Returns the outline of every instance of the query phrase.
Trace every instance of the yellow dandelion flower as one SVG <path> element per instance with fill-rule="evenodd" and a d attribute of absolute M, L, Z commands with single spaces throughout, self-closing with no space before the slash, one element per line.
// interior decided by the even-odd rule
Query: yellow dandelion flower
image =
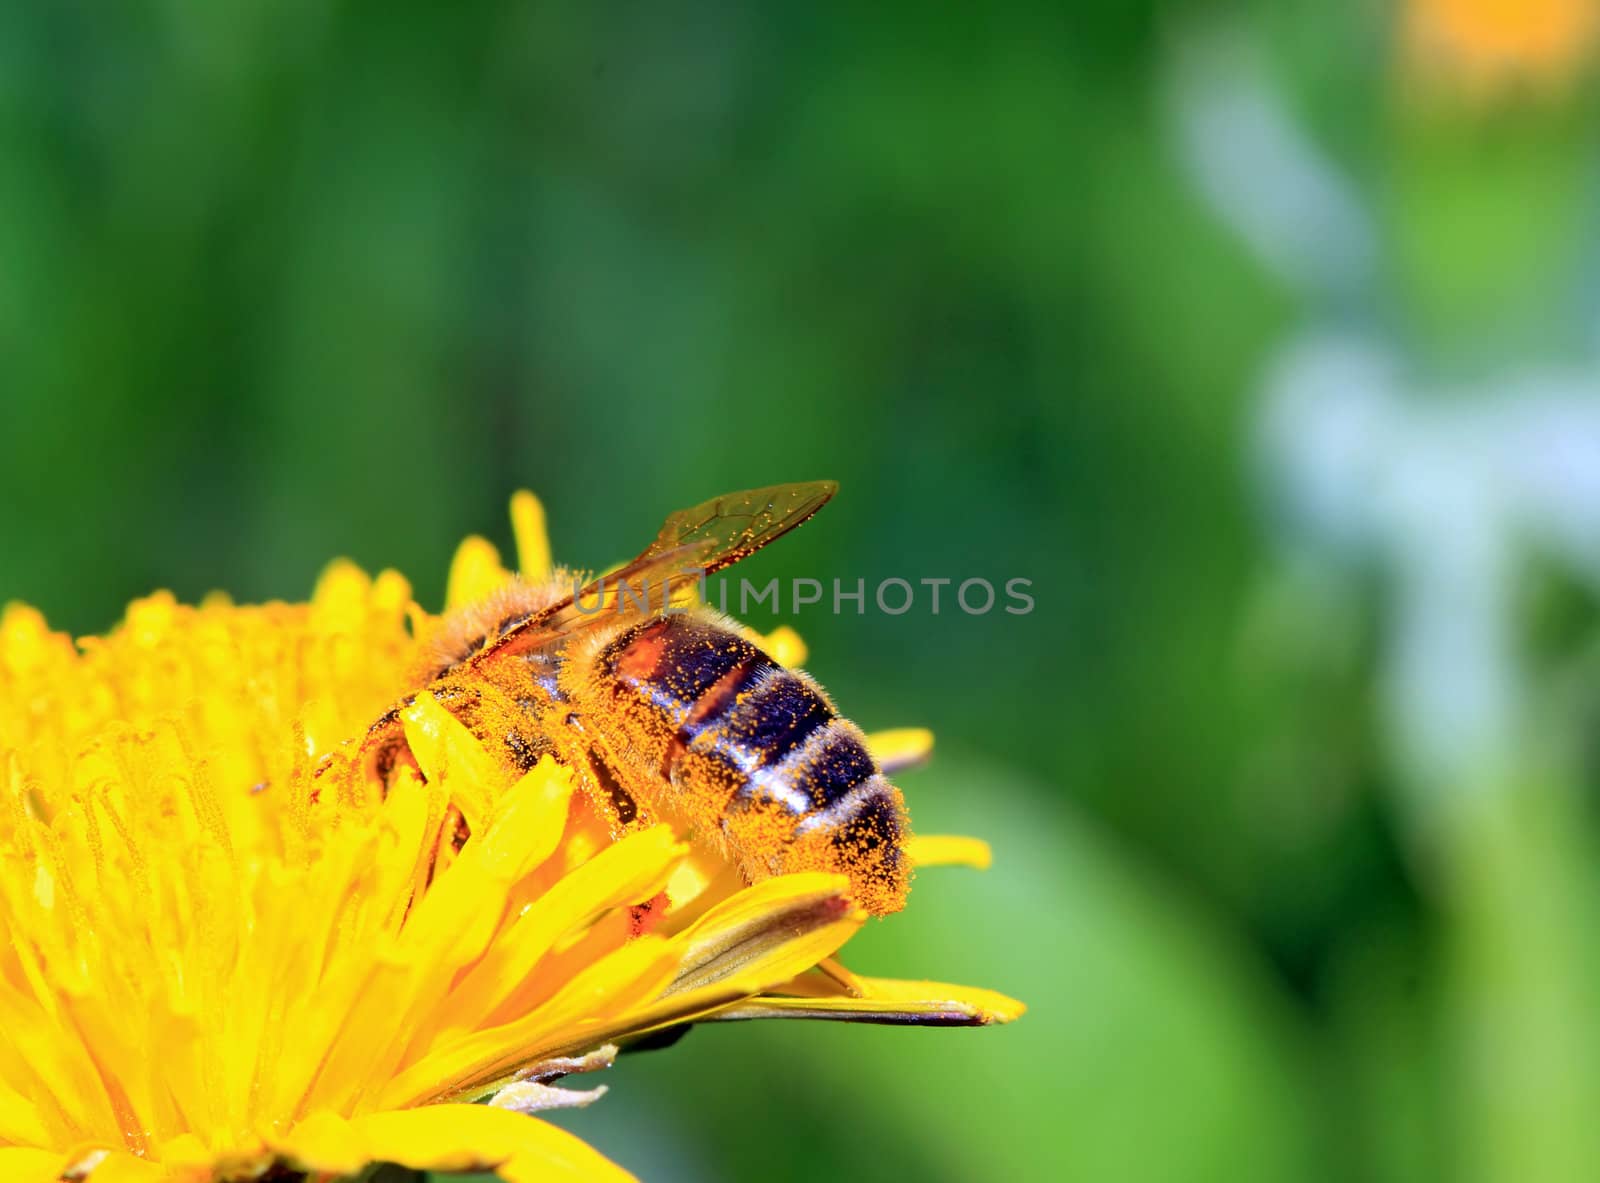
<path fill-rule="evenodd" d="M 1568 84 L 1593 57 L 1596 33 L 1600 26 L 1600 5 L 1594 0 L 1411 0 L 1402 8 L 1401 33 L 1408 63 L 1417 74 L 1458 85 L 1470 92 L 1487 95 L 1515 82 L 1558 88 Z"/>
<path fill-rule="evenodd" d="M 135 602 L 111 634 L 73 642 L 31 608 L 12 604 L 0 618 L 0 915 L 9 940 L 0 949 L 0 1179 L 189 1182 L 347 1174 L 381 1161 L 441 1171 L 493 1171 L 506 1180 L 627 1178 L 593 1148 L 531 1113 L 594 1101 L 603 1090 L 558 1088 L 557 1079 L 604 1068 L 631 1041 L 693 1021 L 813 1017 L 934 1024 L 1008 1021 L 1022 1006 L 990 991 L 855 976 L 833 958 L 865 919 L 844 876 L 811 870 L 747 882 L 725 857 L 661 823 L 618 835 L 565 766 L 548 757 L 511 770 L 430 693 L 412 698 L 397 719 L 414 760 L 381 782 L 349 765 L 341 776 L 318 777 L 327 757 L 393 702 L 414 658 L 415 636 L 435 626 L 395 572 L 372 578 L 342 561 L 328 568 L 308 603 L 238 606 L 219 596 L 190 607 L 163 593 Z M 507 580 L 492 546 L 469 539 L 450 573 L 451 598 L 474 600 Z M 538 501 L 519 493 L 512 512 L 525 572 L 545 574 L 549 553 Z M 914 863 L 987 863 L 987 849 L 971 840 L 924 837 L 907 846 Z M 927 733 L 900 731 L 878 739 L 886 764 L 925 756 Z"/>

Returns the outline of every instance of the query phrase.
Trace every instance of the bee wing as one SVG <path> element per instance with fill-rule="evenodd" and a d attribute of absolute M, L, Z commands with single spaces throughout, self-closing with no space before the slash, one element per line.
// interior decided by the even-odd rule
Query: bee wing
<path fill-rule="evenodd" d="M 590 582 L 573 596 L 565 597 L 523 620 L 509 622 L 472 660 L 536 649 L 556 636 L 624 614 L 643 611 L 635 595 L 623 596 L 624 583 L 636 591 L 644 587 L 649 604 L 676 602 L 703 577 L 737 562 L 810 519 L 837 492 L 836 481 L 816 481 L 773 486 L 725 494 L 669 515 L 652 544 L 627 564 Z"/>
<path fill-rule="evenodd" d="M 689 548 L 697 552 L 694 561 L 708 573 L 727 567 L 758 550 L 812 517 L 837 491 L 836 481 L 817 481 L 773 486 L 726 494 L 668 515 L 655 541 L 628 567 L 649 563 L 657 558 Z"/>

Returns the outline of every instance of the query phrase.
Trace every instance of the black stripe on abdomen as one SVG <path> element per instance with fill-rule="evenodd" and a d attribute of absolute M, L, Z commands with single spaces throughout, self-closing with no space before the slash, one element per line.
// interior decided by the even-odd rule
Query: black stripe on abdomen
<path fill-rule="evenodd" d="M 871 869 L 867 876 L 891 883 L 902 875 L 904 823 L 896 793 L 882 775 L 874 774 L 839 799 L 830 807 L 803 820 L 797 828 L 797 836 L 816 830 L 827 832 L 829 844 L 852 866 Z"/>
<path fill-rule="evenodd" d="M 679 740 L 695 752 L 715 756 L 746 775 L 779 763 L 837 717 L 822 696 L 802 679 L 762 656 L 759 664 L 751 663 L 748 674 L 718 702 L 714 710 L 708 709 L 681 732 Z"/>
<path fill-rule="evenodd" d="M 800 818 L 830 811 L 842 825 L 850 812 L 865 808 L 871 794 L 857 789 L 875 778 L 886 786 L 856 727 L 838 718 L 821 691 L 804 676 L 785 669 L 730 629 L 695 618 L 678 616 L 656 618 L 628 630 L 603 650 L 599 667 L 658 709 L 676 732 L 662 756 L 662 776 L 673 781 L 684 760 L 710 761 L 723 766 L 740 785 L 729 805 L 734 808 L 773 800 Z"/>
<path fill-rule="evenodd" d="M 734 804 L 750 805 L 764 799 L 778 801 L 795 814 L 807 818 L 823 815 L 835 807 L 847 810 L 850 794 L 860 786 L 880 777 L 875 764 L 852 725 L 835 717 L 813 730 L 805 742 L 795 747 L 782 760 L 750 770 L 746 782 L 735 795 Z"/>
<path fill-rule="evenodd" d="M 879 771 L 854 726 L 836 718 L 814 733 L 804 745 L 792 753 L 773 770 L 780 774 L 787 774 L 796 786 L 806 793 L 815 809 L 826 810 Z"/>
<path fill-rule="evenodd" d="M 740 690 L 743 681 L 773 663 L 756 647 L 733 631 L 691 618 L 674 616 L 657 618 L 625 632 L 602 651 L 600 665 L 617 683 L 634 689 L 667 715 L 675 728 L 719 710 Z M 709 694 L 712 701 L 701 704 Z"/>

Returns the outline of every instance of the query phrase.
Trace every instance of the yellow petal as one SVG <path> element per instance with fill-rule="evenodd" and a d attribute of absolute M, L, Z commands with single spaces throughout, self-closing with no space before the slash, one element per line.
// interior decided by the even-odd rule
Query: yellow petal
<path fill-rule="evenodd" d="M 459 546 L 452 561 L 447 581 L 446 611 L 483 600 L 508 580 L 510 574 L 502 568 L 498 550 L 487 540 L 478 536 L 469 536 Z"/>
<path fill-rule="evenodd" d="M 384 615 L 401 616 L 411 603 L 412 591 L 410 581 L 397 571 L 387 569 L 379 573 L 373 583 L 372 598 L 373 605 Z"/>
<path fill-rule="evenodd" d="M 711 911 L 676 940 L 691 945 L 672 990 L 653 1003 L 624 1016 L 625 1022 L 586 1033 L 587 1042 L 624 1040 L 711 1015 L 722 1008 L 788 981 L 828 957 L 860 929 L 868 914 L 848 902 L 848 882 L 841 877 L 807 873 L 779 877 L 750 888 Z M 574 1045 L 549 1048 L 550 1055 L 579 1050 L 572 1039 Z"/>
<path fill-rule="evenodd" d="M 738 975 L 760 977 L 768 984 L 794 975 L 776 976 L 772 967 L 793 960 L 797 949 L 821 948 L 844 930 L 845 938 L 859 927 L 858 914 L 848 901 L 849 882 L 845 877 L 820 873 L 804 873 L 774 877 L 740 892 L 708 912 L 679 938 L 687 947 L 682 968 L 673 983 L 673 991 L 693 990 Z M 813 955 L 801 952 L 806 968 L 832 953 L 837 944 Z M 826 934 L 821 942 L 816 941 L 817 933 Z"/>
<path fill-rule="evenodd" d="M 451 988 L 450 1007 L 467 1023 L 475 1023 L 494 1012 L 529 976 L 540 959 L 567 936 L 592 924 L 605 912 L 649 898 L 663 887 L 686 848 L 677 842 L 669 826 L 659 826 L 627 837 L 605 849 L 554 884 L 524 914 L 516 919 L 498 943 Z"/>
<path fill-rule="evenodd" d="M 365 1141 L 346 1119 L 325 1110 L 310 1115 L 293 1127 L 288 1136 L 271 1142 L 273 1149 L 305 1169 L 343 1175 L 352 1175 L 363 1169 L 369 1161 Z"/>
<path fill-rule="evenodd" d="M 403 1112 L 382 1112 L 358 1118 L 351 1122 L 365 1139 L 374 1161 L 393 1162 L 416 1169 L 459 1171 L 491 1169 L 510 1183 L 568 1180 L 598 1183 L 625 1183 L 635 1178 L 573 1135 L 534 1117 L 492 1107 L 472 1105 L 439 1105 Z"/>
<path fill-rule="evenodd" d="M 481 839 L 480 854 L 486 866 L 507 883 L 521 878 L 551 855 L 562 835 L 573 787 L 571 770 L 546 756 L 506 791 L 497 804 L 493 820 Z"/>
<path fill-rule="evenodd" d="M 857 976 L 856 981 L 865 990 L 867 999 L 888 1002 L 916 1003 L 937 1006 L 951 1005 L 955 1009 L 968 1009 L 983 1017 L 983 1022 L 1010 1022 L 1027 1011 L 1023 1003 L 998 992 L 982 988 L 924 980 L 906 980 Z"/>
<path fill-rule="evenodd" d="M 431 693 L 423 692 L 401 714 L 408 744 L 428 780 L 445 786 L 452 802 L 458 807 L 472 832 L 480 832 L 497 788 L 507 776 L 473 734 L 442 707 Z"/>
<path fill-rule="evenodd" d="M 151 650 L 161 644 L 173 628 L 179 616 L 176 598 L 171 591 L 160 590 L 146 597 L 130 602 L 123 625 L 130 640 L 138 647 Z"/>
<path fill-rule="evenodd" d="M 674 944 L 658 937 L 647 936 L 633 941 L 584 969 L 547 1001 L 515 1021 L 442 1041 L 427 1056 L 392 1078 L 378 1100 L 384 1108 L 402 1108 L 436 1099 L 480 1096 L 509 1079 L 520 1067 L 611 1041 L 606 1032 L 614 1027 L 630 1031 L 628 1017 L 643 999 L 656 996 L 670 981 L 678 963 Z"/>
<path fill-rule="evenodd" d="M 0 1151 L 0 1177 L 11 1183 L 56 1183 L 64 1167 L 69 1165 L 65 1156 L 60 1152 L 18 1147 L 2 1147 Z"/>
<path fill-rule="evenodd" d="M 372 581 L 358 566 L 349 560 L 339 559 L 329 564 L 318 578 L 312 597 L 312 620 L 314 629 L 325 632 L 354 629 L 365 616 Z"/>
<path fill-rule="evenodd" d="M 51 633 L 43 614 L 33 607 L 17 602 L 9 602 L 0 613 L 0 669 L 21 676 L 29 674 L 50 660 L 74 656 L 73 644 L 65 633 Z"/>
<path fill-rule="evenodd" d="M 194 1133 L 186 1132 L 162 1144 L 160 1148 L 161 1162 L 173 1173 L 180 1175 L 193 1174 L 209 1179 L 209 1169 L 213 1158 L 210 1148 Z"/>
<path fill-rule="evenodd" d="M 713 909 L 677 938 L 640 937 L 582 972 L 550 1000 L 514 1023 L 471 1035 L 437 1049 L 394 1079 L 379 1099 L 384 1106 L 400 1106 L 430 1097 L 440 1081 L 452 1081 L 463 1096 L 478 1094 L 506 1079 L 518 1066 L 620 1040 L 693 1019 L 787 981 L 833 953 L 858 930 L 867 916 L 847 900 L 848 881 L 842 876 L 808 873 L 777 877 L 747 889 Z"/>
<path fill-rule="evenodd" d="M 0 1083 L 0 1138 L 8 1143 L 24 1145 L 45 1145 L 52 1140 L 40 1110 L 34 1103 L 15 1091 Z"/>
<path fill-rule="evenodd" d="M 845 1021 L 932 1026 L 977 1026 L 1010 1022 L 1025 1012 L 1025 1005 L 995 991 L 928 981 L 905 981 L 859 977 L 855 979 L 865 995 L 860 997 L 787 997 L 768 994 L 732 1005 L 709 1016 L 716 1020 L 740 1020 L 766 1018 L 832 1019 Z"/>
<path fill-rule="evenodd" d="M 288 1135 L 274 1144 L 274 1149 L 306 1170 L 352 1175 L 370 1163 L 391 1163 L 415 1169 L 451 1172 L 494 1171 L 507 1181 L 564 1180 L 626 1181 L 634 1178 L 576 1137 L 534 1117 L 504 1109 L 474 1105 L 438 1105 L 403 1111 L 378 1112 L 347 1120 L 328 1113 L 317 1114 L 298 1124 Z"/>
<path fill-rule="evenodd" d="M 785 983 L 770 989 L 763 996 L 776 994 L 788 997 L 815 998 L 866 997 L 866 990 L 862 979 L 847 969 L 836 958 L 827 958 L 816 966 Z"/>
<path fill-rule="evenodd" d="M 934 744 L 934 735 L 930 730 L 923 728 L 901 728 L 872 732 L 867 737 L 869 749 L 884 773 L 890 776 L 900 770 L 921 764 L 930 757 Z"/>
<path fill-rule="evenodd" d="M 982 870 L 988 869 L 992 861 L 992 854 L 989 844 L 979 839 L 962 836 L 913 835 L 906 844 L 905 851 L 914 867 L 921 868 L 940 866 L 967 866 Z"/>
<path fill-rule="evenodd" d="M 98 1164 L 87 1177 L 93 1183 L 154 1183 L 172 1178 L 174 1173 L 165 1166 L 124 1152 L 113 1152 Z"/>
<path fill-rule="evenodd" d="M 763 637 L 759 637 L 758 642 L 765 651 L 779 664 L 787 668 L 794 668 L 803 664 L 809 652 L 804 641 L 793 628 L 783 625 Z"/>
<path fill-rule="evenodd" d="M 512 496 L 510 510 L 520 573 L 524 580 L 531 582 L 541 581 L 549 577 L 552 568 L 551 555 L 544 508 L 538 498 L 528 490 L 520 490 Z"/>

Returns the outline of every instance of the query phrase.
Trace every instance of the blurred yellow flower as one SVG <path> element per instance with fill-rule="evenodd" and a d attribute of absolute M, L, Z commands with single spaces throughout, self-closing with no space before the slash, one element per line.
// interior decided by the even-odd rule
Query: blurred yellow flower
<path fill-rule="evenodd" d="M 404 774 L 386 795 L 349 769 L 318 780 L 317 762 L 394 700 L 418 632 L 430 626 L 403 577 L 334 564 L 307 603 L 237 606 L 218 596 L 188 607 L 163 593 L 133 603 L 116 631 L 75 643 L 31 608 L 12 604 L 0 619 L 0 915 L 9 939 L 0 950 L 0 1179 L 195 1180 L 351 1174 L 376 1161 L 434 1170 L 492 1170 L 506 1180 L 627 1178 L 592 1148 L 530 1112 L 591 1102 L 602 1091 L 556 1088 L 555 1079 L 607 1066 L 619 1045 L 687 1022 L 758 1017 L 816 1017 L 941 1024 L 1004 1022 L 1023 1008 L 986 990 L 858 978 L 831 958 L 864 921 L 835 875 L 793 874 L 752 885 L 663 826 L 615 841 L 563 768 L 547 760 L 516 779 L 426 693 L 405 712 L 406 735 L 424 775 Z M 451 572 L 452 596 L 471 597 L 505 576 L 491 547 L 469 539 Z M 525 570 L 549 560 L 538 503 L 521 494 L 513 510 Z M 985 863 L 988 850 L 968 839 L 923 838 L 911 847 L 913 861 Z M 457 852 L 446 807 L 471 799 L 483 822 Z M 883 754 L 900 760 L 926 750 L 927 734 L 886 734 Z"/>
<path fill-rule="evenodd" d="M 1600 5 L 1596 0 L 1409 0 L 1404 9 L 1402 31 L 1409 64 L 1419 74 L 1461 84 L 1463 89 L 1477 93 L 1491 92 L 1512 81 L 1560 86 L 1573 78 L 1588 60 L 1594 48 Z"/>

